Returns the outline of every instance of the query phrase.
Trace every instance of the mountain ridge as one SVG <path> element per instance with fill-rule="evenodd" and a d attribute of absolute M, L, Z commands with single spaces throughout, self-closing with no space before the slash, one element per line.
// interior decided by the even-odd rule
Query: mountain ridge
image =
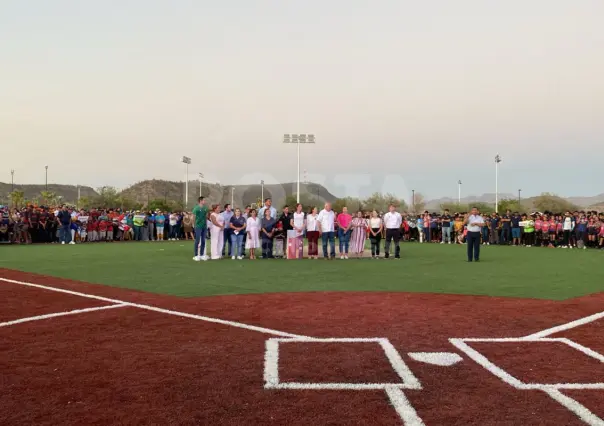
<path fill-rule="evenodd" d="M 184 182 L 153 179 L 136 182 L 118 193 L 139 203 L 145 204 L 152 200 L 159 199 L 181 202 L 184 198 Z M 255 203 L 262 197 L 262 188 L 261 184 L 239 185 L 221 185 L 202 182 L 201 190 L 202 194 L 207 197 L 211 203 L 219 203 L 223 204 L 231 201 L 231 188 L 235 188 L 233 195 L 234 204 L 243 206 Z M 56 194 L 62 201 L 75 204 L 78 196 L 78 188 L 81 197 L 85 197 L 91 199 L 99 195 L 96 189 L 89 186 L 84 186 L 60 184 L 48 184 L 48 191 Z M 319 205 L 325 202 L 334 202 L 338 197 L 322 185 L 313 183 L 300 183 L 301 198 Z M 296 195 L 296 182 L 287 182 L 280 184 L 270 184 L 264 185 L 264 198 L 271 197 L 276 204 L 284 202 L 286 198 Z M 559 197 L 582 208 L 597 207 L 601 208 L 604 204 L 604 193 L 589 197 L 581 196 Z M 41 200 L 41 192 L 46 190 L 46 186 L 42 184 L 15 184 L 13 189 L 23 191 L 26 200 Z M 485 193 L 481 195 L 469 195 L 461 198 L 461 204 L 481 203 L 494 204 L 495 200 L 495 193 Z M 442 204 L 457 204 L 457 198 L 447 197 L 425 200 L 425 208 L 432 211 L 439 210 Z M 12 184 L 0 182 L 0 204 L 8 202 Z M 189 181 L 189 205 L 199 196 L 199 181 Z M 509 199 L 516 200 L 518 194 L 502 193 L 498 195 L 499 200 Z M 533 197 L 521 197 L 522 205 L 532 206 Z"/>

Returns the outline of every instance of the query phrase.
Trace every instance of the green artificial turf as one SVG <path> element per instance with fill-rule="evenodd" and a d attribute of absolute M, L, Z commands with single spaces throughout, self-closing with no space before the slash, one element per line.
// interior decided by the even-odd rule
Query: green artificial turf
<path fill-rule="evenodd" d="M 184 297 L 273 292 L 326 291 L 395 291 L 526 297 L 559 300 L 604 291 L 604 251 L 489 246 L 482 248 L 481 263 L 466 263 L 465 246 L 408 243 L 402 245 L 402 260 L 371 259 L 357 260 L 258 260 L 193 262 L 192 257 L 192 243 L 179 241 L 130 243 L 28 246 L 0 246 L 0 267 L 113 286 Z"/>

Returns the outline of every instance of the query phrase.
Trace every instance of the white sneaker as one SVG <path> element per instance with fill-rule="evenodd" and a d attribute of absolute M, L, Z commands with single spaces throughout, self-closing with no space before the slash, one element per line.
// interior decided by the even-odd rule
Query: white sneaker
<path fill-rule="evenodd" d="M 341 255 L 340 258 L 342 260 L 344 260 L 344 255 Z"/>
<path fill-rule="evenodd" d="M 231 259 L 234 260 L 237 258 L 234 256 L 232 256 Z"/>
<path fill-rule="evenodd" d="M 441 244 L 445 244 L 442 240 L 440 243 Z"/>
<path fill-rule="evenodd" d="M 238 256 L 237 258 L 238 260 L 242 260 L 244 258 L 242 256 Z"/>
<path fill-rule="evenodd" d="M 569 246 L 569 249 L 573 249 L 573 246 Z"/>
<path fill-rule="evenodd" d="M 68 244 L 73 245 L 77 244 L 73 241 L 72 241 Z"/>
<path fill-rule="evenodd" d="M 206 255 L 202 255 L 204 256 L 200 256 L 200 258 L 202 261 L 206 261 L 208 260 L 208 256 Z"/>
<path fill-rule="evenodd" d="M 61 244 L 64 245 L 65 245 L 65 241 L 62 241 Z"/>
<path fill-rule="evenodd" d="M 195 261 L 200 261 L 201 259 L 201 257 L 199 256 L 194 256 L 193 259 Z"/>
<path fill-rule="evenodd" d="M 347 261 L 348 257 L 346 254 L 344 257 Z"/>
<path fill-rule="evenodd" d="M 448 244 L 452 244 L 451 243 L 449 240 Z"/>

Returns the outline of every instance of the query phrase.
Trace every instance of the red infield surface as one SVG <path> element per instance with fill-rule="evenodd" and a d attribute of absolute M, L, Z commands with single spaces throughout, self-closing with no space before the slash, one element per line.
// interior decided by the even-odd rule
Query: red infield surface
<path fill-rule="evenodd" d="M 604 361 L 604 293 L 564 302 L 443 295 L 376 293 L 309 293 L 232 296 L 186 299 L 155 295 L 0 269 L 0 363 L 2 424 L 84 424 L 341 425 L 604 425 Z"/>

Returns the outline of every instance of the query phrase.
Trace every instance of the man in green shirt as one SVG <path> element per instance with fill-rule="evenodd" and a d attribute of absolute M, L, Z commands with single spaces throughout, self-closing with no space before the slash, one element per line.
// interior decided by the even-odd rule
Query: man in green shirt
<path fill-rule="evenodd" d="M 198 205 L 193 208 L 192 212 L 194 216 L 195 241 L 194 244 L 194 254 L 193 261 L 204 261 L 208 259 L 205 253 L 205 239 L 207 228 L 207 218 L 210 210 L 205 206 L 206 202 L 204 197 L 199 197 L 198 201 Z"/>

